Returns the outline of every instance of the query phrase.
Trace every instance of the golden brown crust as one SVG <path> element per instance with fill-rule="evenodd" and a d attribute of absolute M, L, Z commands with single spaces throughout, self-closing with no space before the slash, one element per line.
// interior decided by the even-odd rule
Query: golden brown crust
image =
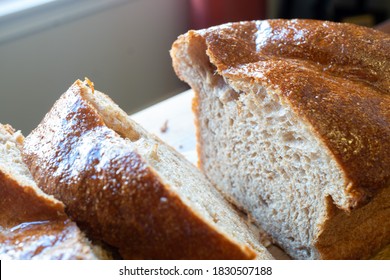
<path fill-rule="evenodd" d="M 0 216 L 1 226 L 4 228 L 9 227 L 13 227 L 19 224 L 29 222 L 51 220 L 61 218 L 61 219 L 66 218 L 63 205 L 60 201 L 46 199 L 38 195 L 34 189 L 27 187 L 23 187 L 9 175 L 4 173 L 0 169 L 0 197 L 2 198 L 0 201 Z"/>
<path fill-rule="evenodd" d="M 64 206 L 61 202 L 51 198 L 40 192 L 36 186 L 22 185 L 14 175 L 6 173 L 0 170 L 0 259 L 97 259 L 91 248 L 75 224 L 69 220 L 64 211 Z M 10 125 L 4 126 L 0 124 L 0 132 L 12 134 L 15 132 Z"/>
<path fill-rule="evenodd" d="M 333 201 L 329 196 L 326 199 L 327 213 L 327 217 L 322 227 L 317 240 L 315 240 L 315 245 L 320 255 L 320 259 L 367 259 L 373 256 L 386 246 L 390 244 L 390 236 L 389 232 L 390 226 L 390 188 L 385 188 L 378 191 L 378 194 L 373 198 L 371 202 L 349 213 L 339 209 L 335 205 Z M 390 255 L 383 252 L 380 257 L 389 259 Z"/>
<path fill-rule="evenodd" d="M 203 37 L 207 46 L 207 53 L 220 74 L 229 80 L 240 80 L 247 85 L 255 83 L 272 88 L 281 95 L 283 101 L 290 104 L 294 111 L 309 123 L 329 149 L 331 153 L 345 171 L 345 175 L 352 184 L 346 191 L 351 195 L 350 208 L 368 201 L 377 191 L 390 186 L 390 35 L 367 28 L 353 25 L 309 20 L 270 20 L 268 21 L 246 22 L 228 24 L 200 31 L 191 31 L 178 40 L 187 40 L 195 35 Z"/>
<path fill-rule="evenodd" d="M 39 126 L 26 138 L 24 149 L 25 160 L 39 185 L 43 190 L 64 202 L 67 208 L 67 213 L 84 229 L 93 237 L 103 240 L 112 246 L 117 247 L 124 258 L 183 259 L 250 259 L 255 257 L 255 253 L 246 247 L 234 243 L 224 235 L 218 232 L 189 208 L 169 186 L 163 184 L 158 176 L 129 145 L 129 139 L 124 139 L 114 131 L 107 127 L 94 107 L 82 97 L 80 85 L 76 82 L 56 103 Z"/>
<path fill-rule="evenodd" d="M 199 122 L 200 122 L 199 113 L 199 93 L 195 91 L 194 94 L 194 96 L 192 100 L 192 110 L 195 117 L 194 120 L 194 124 L 196 128 L 196 136 L 195 134 L 196 140 L 196 147 L 197 155 L 200 155 L 201 153 L 201 149 L 202 145 L 201 140 L 202 142 L 200 135 L 200 129 L 198 129 L 200 125 Z M 198 157 L 197 165 L 200 170 L 202 170 L 203 169 L 201 160 Z"/>
<path fill-rule="evenodd" d="M 97 259 L 92 249 L 82 236 L 76 224 L 67 219 L 59 219 L 35 221 L 33 222 L 26 222 L 12 228 L 4 229 L 0 230 L 0 259 L 21 259 L 25 260 L 36 259 L 54 259 L 58 260 L 81 259 Z"/>

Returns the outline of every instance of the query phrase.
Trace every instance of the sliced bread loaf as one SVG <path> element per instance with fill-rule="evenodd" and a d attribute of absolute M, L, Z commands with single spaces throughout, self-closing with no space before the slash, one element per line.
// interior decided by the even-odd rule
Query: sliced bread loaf
<path fill-rule="evenodd" d="M 357 259 L 369 257 L 390 241 L 390 36 L 372 29 L 346 24 L 308 20 L 269 20 L 227 24 L 198 31 L 191 31 L 179 37 L 172 47 L 171 54 L 175 71 L 180 78 L 190 84 L 195 93 L 193 108 L 196 117 L 199 159 L 201 168 L 229 199 L 248 214 L 262 227 L 295 259 Z"/>
<path fill-rule="evenodd" d="M 229 204 L 198 169 L 187 161 L 173 149 L 156 138 L 130 119 L 110 98 L 94 89 L 91 83 L 87 84 L 77 80 L 56 103 L 38 127 L 26 138 L 24 148 L 24 158 L 39 186 L 46 192 L 61 200 L 66 206 L 67 212 L 91 237 L 102 240 L 118 249 L 124 259 L 268 259 L 272 257 L 260 243 L 258 230 L 248 223 L 245 218 Z"/>
<path fill-rule="evenodd" d="M 78 228 L 75 223 L 69 220 L 64 211 L 64 205 L 54 198 L 43 193 L 36 185 L 27 167 L 23 162 L 19 146 L 22 145 L 23 137 L 19 132 L 15 132 L 9 125 L 0 125 L 0 240 L 0 259 L 97 259 L 104 256 L 101 250 L 92 246 Z"/>

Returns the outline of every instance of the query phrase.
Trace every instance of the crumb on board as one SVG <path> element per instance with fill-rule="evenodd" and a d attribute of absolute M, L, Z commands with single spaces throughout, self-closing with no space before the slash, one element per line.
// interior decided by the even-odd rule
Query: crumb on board
<path fill-rule="evenodd" d="M 166 133 L 168 129 L 168 120 L 166 120 L 161 127 L 160 130 L 161 133 Z"/>

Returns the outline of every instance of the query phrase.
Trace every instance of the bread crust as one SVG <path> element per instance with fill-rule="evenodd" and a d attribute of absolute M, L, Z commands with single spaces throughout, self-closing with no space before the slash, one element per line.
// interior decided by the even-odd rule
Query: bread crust
<path fill-rule="evenodd" d="M 174 42 L 171 52 L 173 66 L 179 78 L 189 83 L 195 93 L 193 110 L 195 115 L 197 128 L 197 146 L 201 166 L 207 166 L 207 162 L 201 162 L 205 154 L 200 130 L 209 130 L 208 125 L 201 122 L 201 103 L 206 111 L 209 100 L 199 100 L 199 96 L 219 95 L 209 90 L 224 86 L 214 85 L 208 75 L 214 73 L 221 76 L 226 84 L 240 94 L 253 93 L 253 88 L 264 88 L 277 95 L 283 106 L 291 109 L 323 145 L 328 156 L 335 160 L 344 177 L 345 185 L 335 186 L 347 198 L 338 204 L 329 195 L 322 198 L 326 209 L 319 217 L 318 227 L 308 229 L 314 233 L 312 243 L 303 245 L 314 249 L 314 258 L 331 259 L 345 258 L 350 259 L 369 258 L 390 241 L 389 229 L 390 153 L 390 36 L 368 28 L 353 25 L 309 20 L 268 20 L 225 24 L 200 31 L 191 31 L 181 36 Z M 239 113 L 239 100 L 235 104 Z M 225 172 L 223 165 L 221 173 Z"/>
<path fill-rule="evenodd" d="M 389 232 L 390 226 L 389 212 L 390 202 L 390 188 L 385 188 L 378 191 L 378 194 L 373 198 L 371 202 L 357 209 L 355 209 L 349 213 L 336 207 L 330 196 L 326 197 L 327 213 L 326 219 L 323 224 L 318 237 L 315 241 L 314 245 L 320 254 L 321 259 L 370 259 L 386 246 L 390 245 L 390 236 Z M 382 253 L 381 259 L 390 259 L 390 254 Z"/>
<path fill-rule="evenodd" d="M 65 213 L 64 206 L 61 202 L 54 199 L 40 192 L 36 186 L 28 185 L 23 185 L 14 174 L 5 173 L 0 167 L 0 259 L 95 259 L 99 258 L 95 254 L 91 245 L 80 231 L 75 223 L 70 220 Z M 10 125 L 4 126 L 0 124 L 0 133 L 13 135 L 14 131 Z"/>
<path fill-rule="evenodd" d="M 255 83 L 279 92 L 282 102 L 289 104 L 296 114 L 312 127 L 313 131 L 329 150 L 329 154 L 335 158 L 350 183 L 345 191 L 351 196 L 348 205 L 338 205 L 347 210 L 367 204 L 379 190 L 390 187 L 390 35 L 368 28 L 347 24 L 309 20 L 268 20 L 247 22 L 232 23 L 198 31 L 190 31 L 175 42 L 171 51 L 175 53 L 175 45 L 190 41 L 196 37 L 204 40 L 211 63 L 216 67 L 216 71 L 235 86 Z M 175 59 L 173 63 L 179 77 L 184 78 Z"/>
<path fill-rule="evenodd" d="M 64 202 L 68 214 L 91 236 L 118 248 L 122 256 L 127 259 L 249 259 L 257 257 L 254 251 L 248 247 L 236 243 L 210 225 L 181 200 L 178 194 L 162 181 L 152 168 L 148 166 L 138 153 L 132 149 L 128 139 L 123 138 L 104 123 L 98 112 L 82 95 L 83 85 L 78 80 L 56 103 L 41 123 L 25 140 L 24 152 L 25 160 L 38 184 L 43 190 Z"/>

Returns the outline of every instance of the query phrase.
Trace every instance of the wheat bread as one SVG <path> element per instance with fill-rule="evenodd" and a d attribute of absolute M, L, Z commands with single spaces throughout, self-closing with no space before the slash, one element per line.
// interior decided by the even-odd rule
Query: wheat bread
<path fill-rule="evenodd" d="M 102 248 L 92 246 L 76 225 L 66 215 L 64 211 L 64 205 L 59 201 L 41 191 L 36 185 L 27 167 L 23 162 L 21 152 L 19 148 L 22 144 L 23 137 L 19 132 L 15 132 L 10 125 L 0 125 L 0 241 L 0 259 L 87 259 L 91 260 L 108 257 Z"/>
<path fill-rule="evenodd" d="M 46 192 L 61 200 L 66 206 L 67 212 L 92 238 L 101 240 L 118 249 L 124 259 L 268 259 L 272 258 L 259 241 L 260 236 L 258 230 L 246 220 L 244 216 L 234 209 L 212 185 L 200 171 L 177 152 L 146 131 L 131 119 L 106 95 L 95 90 L 92 84 L 78 80 L 59 99 L 37 128 L 26 138 L 24 148 L 24 158 L 39 186 Z"/>
<path fill-rule="evenodd" d="M 176 75 L 191 86 L 195 93 L 193 108 L 197 130 L 197 145 L 200 166 L 209 179 L 223 192 L 225 196 L 254 219 L 291 257 L 301 259 L 357 259 L 368 258 L 390 242 L 390 36 L 375 30 L 354 25 L 310 20 L 267 20 L 261 21 L 231 23 L 181 35 L 173 44 L 171 54 Z"/>

